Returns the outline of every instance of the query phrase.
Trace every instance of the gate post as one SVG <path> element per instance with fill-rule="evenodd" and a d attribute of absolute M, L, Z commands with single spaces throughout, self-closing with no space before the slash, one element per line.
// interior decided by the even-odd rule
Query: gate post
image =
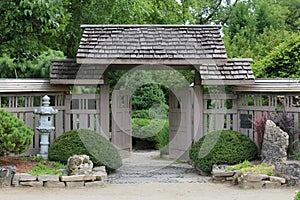
<path fill-rule="evenodd" d="M 199 140 L 200 138 L 204 136 L 203 114 L 203 88 L 202 88 L 200 75 L 198 71 L 195 72 L 194 89 L 194 93 L 193 99 L 194 97 L 193 118 L 193 142 L 195 142 Z"/>

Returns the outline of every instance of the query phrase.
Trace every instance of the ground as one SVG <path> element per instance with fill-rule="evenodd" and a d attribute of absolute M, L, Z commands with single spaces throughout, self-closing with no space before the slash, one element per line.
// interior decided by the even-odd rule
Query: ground
<path fill-rule="evenodd" d="M 17 168 L 17 172 L 21 173 L 29 171 L 34 167 L 36 166 L 38 162 L 33 160 L 28 157 L 22 157 L 8 156 L 6 157 L 0 157 L 0 166 L 4 166 L 15 165 Z"/>
<path fill-rule="evenodd" d="M 300 188 L 286 187 L 279 189 L 274 189 L 246 190 L 227 184 L 217 184 L 211 183 L 209 177 L 198 176 L 188 163 L 180 163 L 165 159 L 158 159 L 159 153 L 155 151 L 149 152 L 134 152 L 130 157 L 123 160 L 124 166 L 114 174 L 109 175 L 108 180 L 109 184 L 104 188 L 88 188 L 66 189 L 36 188 L 0 188 L 0 200 L 41 200 L 39 199 L 48 200 L 73 199 L 74 200 L 96 200 L 101 199 L 112 200 L 116 199 L 121 200 L 146 200 L 150 199 L 165 200 L 171 199 L 194 200 L 253 200 L 264 200 L 268 199 L 277 200 L 282 200 L 293 199 L 295 192 Z M 12 164 L 14 163 L 23 170 L 28 170 L 33 167 L 36 163 L 31 160 L 22 160 L 10 157 L 5 159 L 0 158 L 0 165 L 9 163 Z"/>

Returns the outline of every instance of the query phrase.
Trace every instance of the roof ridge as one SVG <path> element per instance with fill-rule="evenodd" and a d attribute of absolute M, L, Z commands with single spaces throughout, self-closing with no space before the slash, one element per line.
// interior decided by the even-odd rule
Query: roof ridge
<path fill-rule="evenodd" d="M 134 27 L 132 28 L 147 27 L 158 27 L 162 28 L 166 27 L 171 28 L 169 27 L 179 28 L 183 27 L 204 28 L 222 28 L 222 26 L 220 25 L 189 25 L 171 24 L 83 24 L 79 27 L 84 28 L 100 28 L 105 27 L 105 28 L 109 27 L 114 28 L 120 27 L 118 28 Z"/>

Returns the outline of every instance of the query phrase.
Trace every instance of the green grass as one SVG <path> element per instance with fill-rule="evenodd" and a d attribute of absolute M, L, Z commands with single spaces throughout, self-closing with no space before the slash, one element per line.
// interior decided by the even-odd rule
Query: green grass
<path fill-rule="evenodd" d="M 61 172 L 57 170 L 61 169 L 65 169 L 68 168 L 64 165 L 57 162 L 48 162 L 44 161 L 39 163 L 31 170 L 26 173 L 37 176 L 40 175 L 46 175 L 44 174 L 51 175 L 58 175 L 62 176 L 64 174 Z"/>
<path fill-rule="evenodd" d="M 226 171 L 233 171 L 240 170 L 244 168 L 248 168 L 251 167 L 249 168 L 253 167 L 253 163 L 252 163 L 249 161 L 245 160 L 245 161 L 234 166 L 230 167 L 227 168 Z"/>

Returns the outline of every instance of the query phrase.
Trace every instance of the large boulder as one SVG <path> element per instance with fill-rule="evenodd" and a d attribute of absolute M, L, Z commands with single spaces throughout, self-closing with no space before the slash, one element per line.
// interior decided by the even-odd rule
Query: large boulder
<path fill-rule="evenodd" d="M 265 131 L 263 139 L 262 149 L 261 154 L 262 152 L 262 161 L 267 163 L 274 164 L 282 162 L 287 160 L 287 151 L 289 143 L 289 138 L 288 134 L 279 128 L 273 121 L 269 120 L 267 120 L 265 127 Z"/>

